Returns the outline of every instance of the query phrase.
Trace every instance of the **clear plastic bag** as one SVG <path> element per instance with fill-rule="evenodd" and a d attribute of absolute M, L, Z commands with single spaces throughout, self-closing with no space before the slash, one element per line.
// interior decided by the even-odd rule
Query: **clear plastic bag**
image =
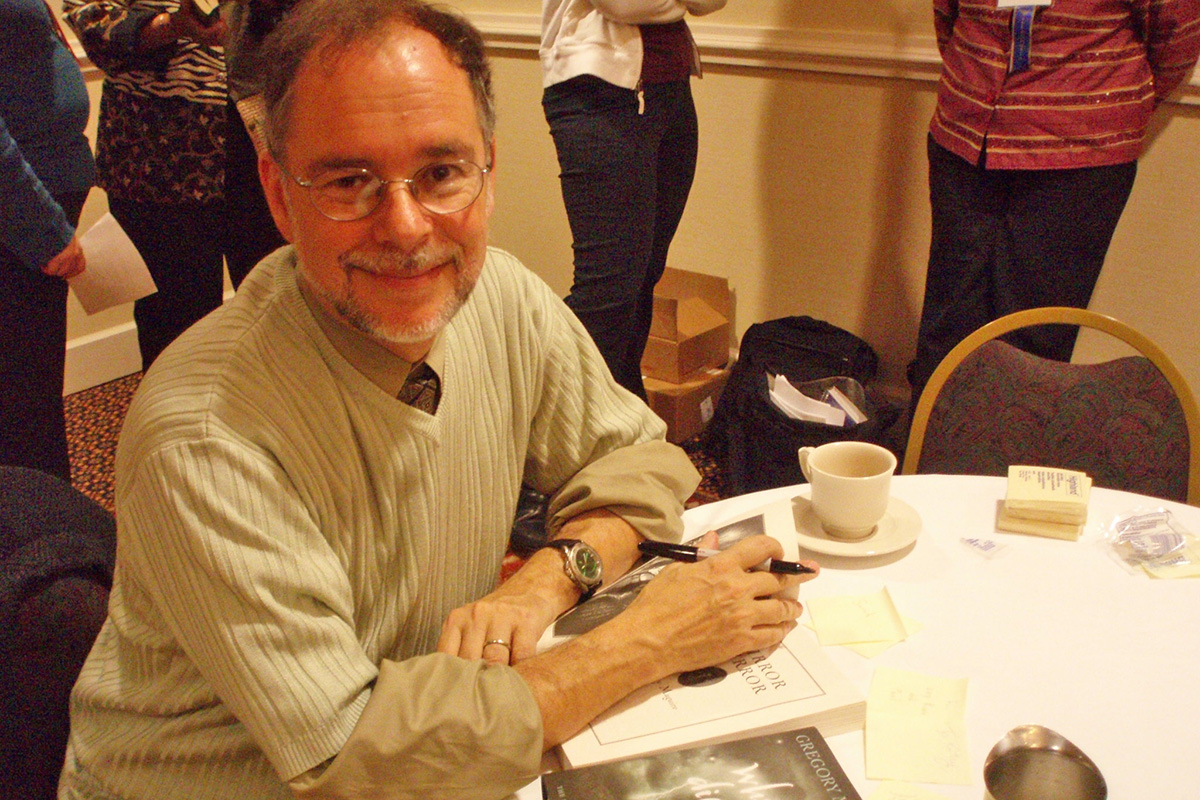
<path fill-rule="evenodd" d="M 1135 570 L 1141 569 L 1153 577 L 1166 578 L 1200 577 L 1200 541 L 1165 507 L 1139 508 L 1117 515 L 1108 527 L 1106 539 L 1114 555 L 1124 564 Z"/>

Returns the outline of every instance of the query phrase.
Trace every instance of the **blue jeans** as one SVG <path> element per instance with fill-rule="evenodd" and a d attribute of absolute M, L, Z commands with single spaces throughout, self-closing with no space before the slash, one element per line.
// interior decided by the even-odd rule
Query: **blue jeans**
<path fill-rule="evenodd" d="M 644 112 L 640 114 L 637 94 L 587 74 L 546 88 L 542 102 L 558 155 L 563 196 L 573 238 L 574 282 L 566 302 L 590 333 L 617 382 L 645 399 L 639 366 L 650 329 L 653 291 L 665 268 L 668 249 L 680 221 L 694 177 L 699 136 L 689 81 L 647 85 L 644 90 Z"/>

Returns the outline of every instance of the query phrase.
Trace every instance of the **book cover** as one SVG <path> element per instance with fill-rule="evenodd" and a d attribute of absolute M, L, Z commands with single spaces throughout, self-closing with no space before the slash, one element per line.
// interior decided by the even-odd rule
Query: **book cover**
<path fill-rule="evenodd" d="M 691 800 L 695 798 L 754 798 L 788 800 L 861 800 L 816 727 L 805 728 L 685 749 L 543 775 L 543 793 L 546 800 Z"/>
<path fill-rule="evenodd" d="M 778 648 L 750 652 L 719 665 L 671 676 L 639 689 L 606 711 L 576 736 L 561 745 L 559 751 L 565 765 L 575 767 L 677 749 L 684 746 L 725 741 L 813 725 L 829 736 L 862 727 L 865 716 L 865 699 L 825 655 L 811 630 L 797 627 Z M 539 650 L 595 627 L 628 606 L 642 586 L 671 561 L 659 557 L 646 562 L 585 603 L 565 615 L 544 634 Z M 764 507 L 717 529 L 722 549 L 745 536 L 765 532 L 787 541 L 786 558 L 795 558 L 798 550 L 791 501 L 787 499 Z"/>

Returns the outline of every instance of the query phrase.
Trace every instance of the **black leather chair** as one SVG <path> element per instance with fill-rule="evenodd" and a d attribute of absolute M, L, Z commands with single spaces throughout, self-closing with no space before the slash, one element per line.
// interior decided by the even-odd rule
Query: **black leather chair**
<path fill-rule="evenodd" d="M 110 513 L 60 479 L 31 469 L 0 466 L 0 757 L 0 799 L 47 800 L 55 797 L 69 730 L 69 695 L 82 665 L 105 619 L 115 557 L 115 523 Z"/>

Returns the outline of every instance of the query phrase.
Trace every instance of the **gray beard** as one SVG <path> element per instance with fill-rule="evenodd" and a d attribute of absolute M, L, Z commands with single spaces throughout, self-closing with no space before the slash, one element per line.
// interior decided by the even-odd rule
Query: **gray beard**
<path fill-rule="evenodd" d="M 402 276 L 418 274 L 431 265 L 450 261 L 455 273 L 454 293 L 443 305 L 434 317 L 418 325 L 401 326 L 387 324 L 355 303 L 349 296 L 334 296 L 318 287 L 312 287 L 327 300 L 343 319 L 357 330 L 383 342 L 404 345 L 421 343 L 432 339 L 446 326 L 470 295 L 475 283 L 467 273 L 461 249 L 456 247 L 448 250 L 423 249 L 407 257 L 391 252 L 372 254 L 352 252 L 339 257 L 339 265 L 345 270 L 357 269 L 379 275 Z"/>

